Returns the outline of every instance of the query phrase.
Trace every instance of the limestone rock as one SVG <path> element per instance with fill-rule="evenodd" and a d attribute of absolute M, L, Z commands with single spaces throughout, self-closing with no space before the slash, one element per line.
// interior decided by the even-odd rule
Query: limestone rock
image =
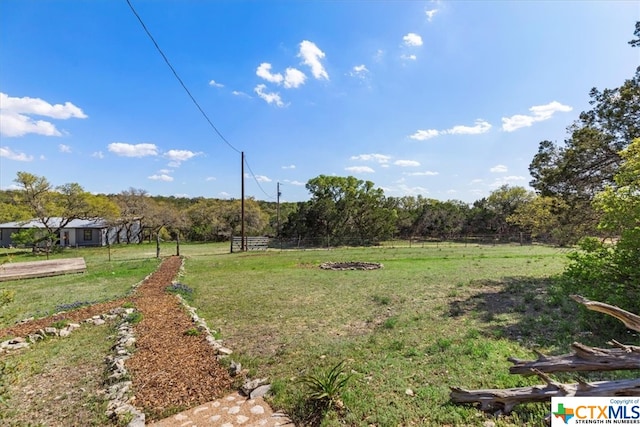
<path fill-rule="evenodd" d="M 268 385 L 262 385 L 256 388 L 249 394 L 250 398 L 251 399 L 255 399 L 259 397 L 263 397 L 264 396 L 270 391 L 271 385 L 267 384 Z"/>

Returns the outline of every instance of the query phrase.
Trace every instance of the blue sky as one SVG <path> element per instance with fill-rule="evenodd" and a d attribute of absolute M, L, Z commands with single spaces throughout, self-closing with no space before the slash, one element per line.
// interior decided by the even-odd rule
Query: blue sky
<path fill-rule="evenodd" d="M 281 182 L 282 201 L 308 200 L 305 182 L 321 174 L 355 177 L 372 181 L 389 196 L 417 195 L 474 202 L 503 184 L 528 186 L 528 166 L 541 140 L 563 141 L 568 127 L 588 105 L 590 88 L 618 87 L 640 65 L 640 49 L 630 48 L 635 21 L 640 19 L 640 2 L 590 1 L 475 2 L 413 1 L 354 1 L 130 0 L 137 12 L 195 99 L 225 140 L 221 139 L 195 106 L 152 43 L 125 0 L 66 1 L 1 0 L 0 11 L 0 189 L 13 188 L 17 170 L 46 176 L 55 186 L 75 181 L 94 193 L 117 193 L 130 187 L 144 189 L 153 195 L 230 198 L 240 198 L 240 151 L 246 152 L 246 194 L 261 200 L 275 200 L 276 183 Z"/>

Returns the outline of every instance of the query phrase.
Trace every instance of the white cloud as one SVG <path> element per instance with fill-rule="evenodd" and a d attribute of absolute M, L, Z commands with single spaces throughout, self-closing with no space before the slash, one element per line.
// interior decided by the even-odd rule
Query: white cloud
<path fill-rule="evenodd" d="M 324 79 L 329 80 L 329 76 L 321 62 L 321 59 L 325 57 L 325 53 L 316 46 L 316 44 L 310 41 L 305 40 L 300 43 L 298 57 L 302 58 L 304 64 L 309 66 L 313 75 L 316 79 Z"/>
<path fill-rule="evenodd" d="M 469 183 L 472 184 L 478 184 L 483 182 L 483 179 L 474 179 Z"/>
<path fill-rule="evenodd" d="M 415 133 L 409 136 L 409 138 L 419 140 L 427 140 L 443 134 L 463 134 L 472 135 L 486 133 L 492 128 L 491 124 L 481 119 L 476 119 L 474 126 L 456 125 L 449 129 L 443 130 L 430 129 L 426 130 L 419 130 Z"/>
<path fill-rule="evenodd" d="M 167 175 L 173 172 L 172 170 L 168 169 L 162 169 L 158 171 L 159 173 L 163 174 L 167 174 Z"/>
<path fill-rule="evenodd" d="M 268 63 L 261 63 L 258 67 L 256 71 L 256 75 L 272 83 L 281 84 L 284 79 L 281 73 L 272 74 L 271 71 L 272 65 Z"/>
<path fill-rule="evenodd" d="M 294 169 L 297 167 L 293 164 L 286 166 L 282 166 L 282 169 Z"/>
<path fill-rule="evenodd" d="M 416 61 L 417 57 L 415 54 L 407 55 L 403 55 L 405 54 L 401 55 L 401 59 L 408 60 Z"/>
<path fill-rule="evenodd" d="M 422 171 L 424 172 L 419 172 L 405 173 L 405 175 L 412 176 L 434 176 L 439 175 L 439 172 L 431 171 Z"/>
<path fill-rule="evenodd" d="M 56 119 L 83 118 L 83 119 L 88 117 L 80 108 L 69 102 L 62 104 L 57 104 L 53 105 L 41 99 L 37 98 L 23 97 L 24 98 L 11 97 L 4 93 L 0 93 L 0 109 L 7 110 L 19 114 L 39 115 Z"/>
<path fill-rule="evenodd" d="M 349 74 L 352 77 L 356 77 L 362 79 L 366 79 L 369 73 L 369 71 L 364 64 L 360 64 L 362 65 L 358 65 L 354 66 Z"/>
<path fill-rule="evenodd" d="M 508 170 L 507 166 L 499 164 L 491 168 L 490 167 L 490 172 L 495 173 L 504 173 L 508 172 Z"/>
<path fill-rule="evenodd" d="M 96 158 L 103 159 L 104 157 L 104 155 L 102 151 L 95 151 L 91 156 Z"/>
<path fill-rule="evenodd" d="M 371 168 L 367 166 L 352 166 L 350 167 L 346 167 L 345 170 L 350 172 L 357 173 L 374 173 L 375 171 Z"/>
<path fill-rule="evenodd" d="M 58 147 L 60 152 L 65 153 L 71 153 L 71 147 L 67 145 L 63 144 L 59 144 L 59 146 Z"/>
<path fill-rule="evenodd" d="M 266 85 L 260 84 L 255 87 L 254 91 L 257 95 L 264 100 L 269 104 L 273 103 L 279 107 L 283 107 L 284 105 L 279 94 L 274 92 L 265 92 Z"/>
<path fill-rule="evenodd" d="M 285 180 L 286 183 L 297 186 L 303 186 L 307 185 L 303 182 L 297 181 L 298 180 L 288 181 L 290 180 Z"/>
<path fill-rule="evenodd" d="M 492 126 L 487 122 L 481 119 L 477 119 L 474 126 L 470 126 L 458 125 L 451 128 L 445 131 L 445 133 L 450 134 L 480 134 L 488 132 Z"/>
<path fill-rule="evenodd" d="M 373 58 L 375 62 L 380 62 L 384 59 L 385 53 L 385 51 L 381 49 L 378 49 L 374 55 Z"/>
<path fill-rule="evenodd" d="M 148 143 L 132 144 L 126 143 L 116 142 L 108 144 L 108 151 L 109 151 L 119 156 L 126 157 L 139 157 L 154 156 L 158 155 L 158 150 L 155 144 Z"/>
<path fill-rule="evenodd" d="M 8 137 L 19 137 L 30 133 L 48 136 L 61 136 L 61 134 L 52 123 L 42 120 L 34 120 L 27 116 L 22 114 L 18 114 L 13 112 L 0 110 L 0 135 Z"/>
<path fill-rule="evenodd" d="M 239 91 L 235 90 L 231 92 L 233 94 L 231 95 L 242 97 L 251 98 L 251 96 L 241 91 Z"/>
<path fill-rule="evenodd" d="M 362 155 L 353 156 L 350 158 L 351 160 L 366 161 L 374 161 L 381 164 L 384 164 L 389 162 L 391 158 L 390 156 L 381 154 L 360 154 Z"/>
<path fill-rule="evenodd" d="M 301 71 L 297 69 L 293 68 L 287 68 L 285 72 L 284 83 L 284 87 L 288 89 L 291 88 L 296 88 L 304 84 L 307 78 L 305 74 Z"/>
<path fill-rule="evenodd" d="M 229 193 L 222 191 L 224 192 L 220 192 L 219 195 L 222 198 L 229 198 L 231 195 Z"/>
<path fill-rule="evenodd" d="M 394 187 L 386 187 L 382 189 L 387 193 L 396 194 L 402 196 L 410 196 L 425 195 L 429 194 L 429 190 L 427 188 L 419 186 L 415 186 L 411 187 L 405 184 L 399 184 Z"/>
<path fill-rule="evenodd" d="M 33 156 L 27 155 L 24 153 L 20 153 L 12 151 L 9 147 L 5 146 L 6 147 L 0 147 L 0 158 L 6 158 L 10 160 L 28 162 L 33 160 Z"/>
<path fill-rule="evenodd" d="M 421 46 L 423 45 L 423 41 L 421 36 L 415 33 L 409 33 L 403 37 L 403 41 L 406 46 L 415 47 Z"/>
<path fill-rule="evenodd" d="M 534 123 L 550 119 L 557 112 L 569 112 L 573 110 L 571 106 L 564 105 L 556 101 L 553 101 L 547 104 L 537 106 L 533 106 L 528 110 L 533 114 L 527 115 L 514 115 L 510 117 L 502 117 L 502 130 L 508 132 L 512 132 L 520 128 L 532 126 Z"/>
<path fill-rule="evenodd" d="M 218 178 L 211 176 L 208 177 L 207 178 L 206 176 L 205 181 L 209 182 L 212 181 L 214 181 Z"/>
<path fill-rule="evenodd" d="M 174 180 L 174 178 L 168 175 L 164 174 L 156 174 L 149 176 L 148 179 L 155 180 L 159 181 L 170 182 Z"/>
<path fill-rule="evenodd" d="M 438 9 L 433 9 L 429 10 L 425 10 L 425 13 L 429 22 L 431 22 L 434 17 L 438 11 Z"/>
<path fill-rule="evenodd" d="M 255 177 L 256 181 L 261 182 L 272 182 L 272 179 L 268 178 L 267 176 L 261 175 L 255 175 Z"/>
<path fill-rule="evenodd" d="M 183 162 L 201 154 L 202 153 L 198 153 L 187 150 L 173 150 L 173 149 L 168 151 L 163 155 L 169 159 L 176 162 Z"/>
<path fill-rule="evenodd" d="M 394 162 L 394 165 L 402 167 L 416 167 L 420 166 L 420 163 L 418 161 L 410 160 L 398 160 Z"/>
<path fill-rule="evenodd" d="M 419 130 L 415 133 L 409 136 L 409 138 L 422 141 L 430 139 L 435 137 L 439 135 L 441 133 L 437 130 L 433 129 L 430 129 L 426 130 Z"/>
<path fill-rule="evenodd" d="M 527 180 L 528 179 L 522 176 L 504 176 L 506 177 L 501 177 L 497 179 L 491 184 L 490 183 L 490 187 L 496 188 L 500 187 L 504 185 L 518 185 L 522 184 L 522 182 Z"/>
<path fill-rule="evenodd" d="M 216 80 L 210 80 L 208 84 L 213 87 L 217 87 L 220 88 L 224 87 L 224 85 L 215 81 Z"/>

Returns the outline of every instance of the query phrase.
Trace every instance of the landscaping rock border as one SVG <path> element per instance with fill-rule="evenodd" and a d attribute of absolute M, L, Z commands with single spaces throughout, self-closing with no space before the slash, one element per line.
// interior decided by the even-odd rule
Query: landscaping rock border
<path fill-rule="evenodd" d="M 373 270 L 383 268 L 383 264 L 379 263 L 371 262 L 350 261 L 346 262 L 325 262 L 320 265 L 320 268 L 326 270 Z"/>

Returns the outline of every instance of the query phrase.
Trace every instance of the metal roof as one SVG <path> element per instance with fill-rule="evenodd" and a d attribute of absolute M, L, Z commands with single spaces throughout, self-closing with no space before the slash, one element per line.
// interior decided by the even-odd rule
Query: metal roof
<path fill-rule="evenodd" d="M 67 224 L 64 228 L 66 229 L 73 228 L 106 228 L 107 226 L 106 221 L 102 219 L 74 219 Z M 17 221 L 0 224 L 0 228 L 46 228 L 40 220 L 34 219 L 24 221 Z M 60 217 L 51 217 L 48 222 L 49 227 L 54 228 L 58 228 L 62 220 Z"/>

